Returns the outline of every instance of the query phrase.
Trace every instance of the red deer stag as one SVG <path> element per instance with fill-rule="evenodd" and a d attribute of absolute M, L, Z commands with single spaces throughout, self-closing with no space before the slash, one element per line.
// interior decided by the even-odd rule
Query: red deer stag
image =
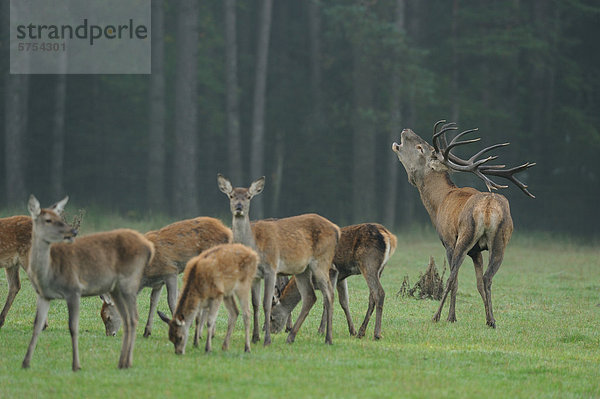
<path fill-rule="evenodd" d="M 65 223 L 59 216 L 69 198 L 67 197 L 48 209 L 41 209 L 38 200 L 32 195 L 29 200 L 28 208 L 32 218 L 32 241 L 29 261 L 28 274 L 37 294 L 37 307 L 32 337 L 21 367 L 28 368 L 41 330 L 45 322 L 51 299 L 66 299 L 69 316 L 69 326 L 72 342 L 72 371 L 80 369 L 78 349 L 78 331 L 80 298 L 110 292 L 120 314 L 124 321 L 124 335 L 120 359 L 118 364 L 119 368 L 131 368 L 135 338 L 135 329 L 138 319 L 136 297 L 144 268 L 149 264 L 154 254 L 154 246 L 141 234 L 133 230 L 123 229 L 94 234 L 79 238 L 70 243 L 61 243 L 65 239 L 72 240 L 77 232 Z"/>
<path fill-rule="evenodd" d="M 337 287 L 340 305 L 344 311 L 347 321 L 350 334 L 362 338 L 365 334 L 371 315 L 376 307 L 376 317 L 374 333 L 374 339 L 380 339 L 382 316 L 385 293 L 380 281 L 381 274 L 390 257 L 394 254 L 397 243 L 397 237 L 380 224 L 372 223 L 366 223 L 341 228 L 341 235 L 333 261 L 337 272 L 332 269 L 332 281 L 337 280 Z M 347 276 L 362 274 L 367 283 L 370 292 L 367 312 L 357 335 L 349 310 Z M 292 278 L 279 297 L 279 301 L 272 311 L 272 332 L 280 332 L 292 311 L 300 300 L 295 280 Z M 322 333 L 324 318 L 318 331 Z"/>
<path fill-rule="evenodd" d="M 445 248 L 451 272 L 439 307 L 432 320 L 438 322 L 447 296 L 451 292 L 448 321 L 456 322 L 455 304 L 458 285 L 457 274 L 466 254 L 472 258 L 475 269 L 478 290 L 484 303 L 487 325 L 495 329 L 496 323 L 493 315 L 491 289 L 492 279 L 498 270 L 503 259 L 505 249 L 510 239 L 513 229 L 508 200 L 504 196 L 494 193 L 482 192 L 470 187 L 459 188 L 450 181 L 449 174 L 450 170 L 473 173 L 484 181 L 489 190 L 508 187 L 494 182 L 487 176 L 496 176 L 510 180 L 526 194 L 533 198 L 526 185 L 516 178 L 515 174 L 535 165 L 529 162 L 519 166 L 507 169 L 502 165 L 487 165 L 488 162 L 498 157 L 492 155 L 478 160 L 484 153 L 509 144 L 508 143 L 496 144 L 485 148 L 466 160 L 460 158 L 451 152 L 454 147 L 478 141 L 480 138 L 460 141 L 461 137 L 478 129 L 473 129 L 458 133 L 448 145 L 445 136 L 446 132 L 458 129 L 455 123 L 444 124 L 438 132 L 437 127 L 446 121 L 442 120 L 436 123 L 433 130 L 433 147 L 409 129 L 404 129 L 401 134 L 401 144 L 393 143 L 392 149 L 406 170 L 409 182 L 416 187 Z M 489 264 L 484 275 L 482 251 L 489 250 Z"/>
<path fill-rule="evenodd" d="M 175 310 L 177 298 L 177 275 L 183 271 L 187 262 L 193 257 L 214 246 L 231 242 L 233 236 L 231 230 L 224 225 L 220 220 L 209 217 L 200 217 L 173 223 L 158 230 L 147 232 L 144 236 L 155 245 L 155 255 L 152 261 L 144 271 L 139 289 L 146 287 L 152 287 L 149 316 L 144 332 L 144 337 L 150 337 L 153 319 L 163 285 L 167 287 L 168 304 L 172 315 Z M 116 335 L 121 323 L 121 319 L 109 297 L 103 297 L 103 302 L 101 313 L 107 335 Z M 197 333 L 194 341 L 197 345 Z"/>
<path fill-rule="evenodd" d="M 257 270 L 258 256 L 255 251 L 245 245 L 237 244 L 223 244 L 215 247 L 190 260 L 185 268 L 183 289 L 172 319 L 168 318 L 164 313 L 158 312 L 160 318 L 169 325 L 169 339 L 174 345 L 176 354 L 184 354 L 190 325 L 200 310 L 207 312 L 207 338 L 205 351 L 210 353 L 215 322 L 220 304 L 224 302 L 229 314 L 227 332 L 222 347 L 223 351 L 229 348 L 229 341 L 238 316 L 238 311 L 233 295 L 237 296 L 242 309 L 245 332 L 245 351 L 250 353 L 250 296 L 251 286 Z"/>
<path fill-rule="evenodd" d="M 229 180 L 218 174 L 218 188 L 229 197 L 233 219 L 232 224 L 233 240 L 246 245 L 256 250 L 260 258 L 257 276 L 252 288 L 252 300 L 254 312 L 253 342 L 259 341 L 259 306 L 260 278 L 264 279 L 264 290 L 263 305 L 265 316 L 265 334 L 264 345 L 271 344 L 271 307 L 277 274 L 288 275 L 295 275 L 302 299 L 302 307 L 299 315 L 287 338 L 288 343 L 294 342 L 297 333 L 317 298 L 311 280 L 311 275 L 322 293 L 327 316 L 325 342 L 332 344 L 332 312 L 333 290 L 329 276 L 329 270 L 332 263 L 340 233 L 339 227 L 328 220 L 316 214 L 306 214 L 287 218 L 256 221 L 251 224 L 249 218 L 250 200 L 264 189 L 264 176 L 253 182 L 249 188 L 233 188 Z"/>

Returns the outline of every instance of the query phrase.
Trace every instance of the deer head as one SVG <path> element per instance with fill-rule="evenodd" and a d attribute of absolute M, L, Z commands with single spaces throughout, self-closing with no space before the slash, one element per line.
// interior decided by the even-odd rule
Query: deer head
<path fill-rule="evenodd" d="M 243 217 L 249 215 L 250 202 L 253 197 L 263 191 L 265 180 L 265 176 L 261 177 L 253 182 L 252 183 L 249 188 L 234 188 L 229 180 L 220 174 L 219 173 L 217 178 L 218 182 L 218 186 L 221 191 L 229 197 L 230 201 L 230 209 L 234 217 Z"/>
<path fill-rule="evenodd" d="M 441 120 L 434 125 L 433 132 L 432 146 L 409 129 L 404 129 L 401 133 L 401 144 L 393 143 L 392 148 L 405 168 L 410 182 L 414 185 L 423 180 L 426 174 L 432 171 L 459 171 L 472 173 L 484 181 L 489 191 L 508 187 L 505 185 L 501 185 L 491 180 L 489 176 L 501 177 L 511 181 L 528 196 L 535 198 L 527 189 L 526 185 L 517 178 L 515 174 L 536 165 L 529 162 L 516 167 L 506 169 L 504 165 L 488 165 L 489 161 L 495 160 L 498 156 L 490 156 L 479 159 L 486 152 L 508 145 L 510 143 L 501 143 L 484 148 L 465 161 L 451 152 L 454 147 L 479 141 L 480 138 L 459 141 L 459 139 L 468 134 L 476 131 L 479 129 L 470 129 L 457 134 L 448 144 L 445 135 L 449 131 L 458 129 L 455 123 L 444 124 L 438 132 L 438 126 L 447 121 Z"/>
<path fill-rule="evenodd" d="M 190 324 L 181 319 L 177 317 L 171 319 L 162 312 L 158 311 L 158 314 L 162 321 L 163 321 L 169 325 L 169 339 L 174 345 L 176 354 L 185 354 L 185 349 L 189 333 Z"/>
<path fill-rule="evenodd" d="M 65 206 L 68 201 L 68 196 L 50 207 L 46 209 L 41 209 L 40 204 L 35 196 L 31 195 L 28 204 L 28 209 L 33 220 L 33 232 L 39 237 L 48 243 L 59 242 L 66 240 L 71 242 L 78 232 L 64 221 L 61 216 Z"/>

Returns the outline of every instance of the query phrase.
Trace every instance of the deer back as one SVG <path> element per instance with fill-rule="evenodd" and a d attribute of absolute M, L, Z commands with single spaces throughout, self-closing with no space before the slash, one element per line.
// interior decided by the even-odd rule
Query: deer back
<path fill-rule="evenodd" d="M 20 215 L 0 219 L 0 268 L 9 267 L 19 264 L 27 269 L 28 261 L 28 255 L 31 245 L 32 219 L 28 216 Z"/>
<path fill-rule="evenodd" d="M 298 268 L 304 268 L 313 259 L 333 258 L 340 233 L 339 227 L 328 220 L 316 214 L 305 214 L 297 216 L 279 219 L 255 221 L 252 225 L 252 229 L 258 252 L 261 258 L 261 263 L 267 263 L 274 268 L 280 267 L 280 272 L 287 274 L 295 274 L 299 272 Z"/>
<path fill-rule="evenodd" d="M 139 284 L 144 266 L 148 264 L 154 255 L 154 245 L 141 234 L 136 231 L 128 229 L 119 229 L 112 231 L 92 234 L 78 238 L 73 243 L 55 243 L 50 248 L 50 267 L 54 276 L 52 283 L 53 291 L 61 292 L 61 286 L 67 289 L 71 287 L 81 287 L 83 296 L 98 295 L 112 290 L 117 277 L 121 279 L 132 277 L 132 284 Z"/>
<path fill-rule="evenodd" d="M 241 244 L 222 244 L 214 247 L 191 259 L 185 268 L 183 280 L 183 288 L 178 303 L 174 319 L 179 315 L 184 315 L 183 319 L 187 319 L 189 315 L 197 309 L 198 305 L 206 300 L 230 295 L 237 286 L 242 285 L 250 286 L 256 274 L 258 261 L 258 255 L 253 249 Z"/>
<path fill-rule="evenodd" d="M 341 228 L 341 236 L 337 246 L 333 262 L 340 273 L 338 278 L 342 279 L 348 276 L 362 273 L 360 269 L 366 262 L 371 262 L 379 266 L 385 263 L 392 256 L 395 251 L 397 243 L 397 237 L 382 225 L 375 223 L 364 223 Z"/>
<path fill-rule="evenodd" d="M 183 271 L 188 261 L 193 257 L 213 246 L 231 242 L 233 237 L 231 230 L 224 225 L 220 220 L 209 217 L 200 217 L 173 223 L 158 230 L 148 232 L 144 235 L 155 245 L 156 251 L 154 259 L 144 272 L 144 277 L 150 279 L 168 274 L 177 274 Z"/>

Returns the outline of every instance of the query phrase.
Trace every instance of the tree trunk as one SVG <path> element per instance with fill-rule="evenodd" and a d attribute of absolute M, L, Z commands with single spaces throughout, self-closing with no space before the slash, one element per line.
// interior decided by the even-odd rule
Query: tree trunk
<path fill-rule="evenodd" d="M 13 75 L 7 74 L 6 79 L 5 108 L 5 147 L 6 199 L 9 206 L 23 204 L 26 200 L 25 175 L 25 150 L 23 144 L 27 129 L 28 97 L 29 83 L 29 75 Z"/>
<path fill-rule="evenodd" d="M 459 123 L 460 113 L 460 101 L 459 72 L 460 74 L 458 55 L 458 26 L 459 0 L 453 0 L 451 32 L 452 38 L 452 96 L 453 100 L 451 110 L 451 121 L 454 122 Z"/>
<path fill-rule="evenodd" d="M 315 0 L 308 0 L 308 7 L 309 37 L 310 59 L 310 69 L 312 101 L 312 127 L 317 136 L 322 127 L 324 113 L 323 110 L 322 72 L 321 63 L 321 27 L 320 4 Z"/>
<path fill-rule="evenodd" d="M 384 214 L 383 218 L 384 224 L 390 228 L 394 228 L 396 224 L 396 212 L 398 184 L 398 170 L 400 165 L 396 156 L 392 151 L 389 151 L 388 158 L 388 187 L 384 202 Z M 402 129 L 401 120 L 401 111 L 402 107 L 400 86 L 401 82 L 399 71 L 394 71 L 391 81 L 392 87 L 391 112 L 391 123 L 389 144 L 400 139 L 400 134 Z M 399 35 L 405 33 L 405 0 L 396 0 L 396 20 L 395 27 Z"/>
<path fill-rule="evenodd" d="M 352 219 L 356 222 L 367 222 L 374 219 L 375 192 L 375 136 L 372 128 L 373 94 L 371 73 L 368 61 L 363 58 L 363 43 L 355 43 L 353 51 L 354 65 L 353 78 L 355 119 L 353 137 L 353 182 L 352 186 L 353 210 Z"/>
<path fill-rule="evenodd" d="M 254 94 L 253 107 L 253 118 L 250 167 L 251 179 L 255 179 L 265 174 L 264 168 L 265 128 L 265 112 L 268 54 L 271 22 L 272 4 L 272 0 L 263 0 L 259 18 L 259 27 L 257 44 Z M 264 215 L 262 198 L 258 196 L 253 204 L 253 212 L 254 218 L 261 219 Z"/>
<path fill-rule="evenodd" d="M 63 198 L 65 194 L 64 183 L 64 159 L 65 137 L 65 111 L 67 80 L 67 74 L 62 74 L 56 75 L 55 108 L 54 112 L 52 150 L 51 167 L 52 194 L 55 199 Z"/>
<path fill-rule="evenodd" d="M 175 137 L 174 160 L 174 198 L 173 203 L 175 213 L 181 217 L 190 217 L 198 214 L 197 152 L 198 138 L 197 108 L 198 100 L 197 88 L 198 82 L 199 3 L 195 0 L 181 0 L 178 5 L 177 25 L 177 58 L 175 92 L 176 90 L 175 111 Z"/>
<path fill-rule="evenodd" d="M 231 180 L 237 184 L 243 184 L 242 165 L 242 150 L 240 132 L 240 125 L 238 91 L 239 90 L 237 74 L 237 45 L 236 22 L 236 0 L 224 0 L 225 26 L 225 36 L 226 52 L 225 56 L 226 82 L 226 102 L 227 124 L 228 166 L 228 174 Z"/>
<path fill-rule="evenodd" d="M 147 195 L 148 201 L 147 206 L 152 210 L 163 211 L 165 207 L 165 157 L 165 116 L 166 112 L 165 97 L 164 45 L 164 0 L 152 0 L 152 11 L 151 16 L 152 20 L 151 65 L 149 117 L 149 138 L 147 180 Z"/>

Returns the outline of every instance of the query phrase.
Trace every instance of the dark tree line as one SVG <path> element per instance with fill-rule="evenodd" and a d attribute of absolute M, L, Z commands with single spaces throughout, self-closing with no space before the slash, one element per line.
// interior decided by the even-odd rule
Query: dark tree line
<path fill-rule="evenodd" d="M 432 124 L 439 119 L 456 120 L 462 128 L 479 127 L 483 141 L 464 151 L 473 151 L 495 142 L 511 141 L 511 146 L 498 152 L 502 162 L 511 165 L 533 160 L 539 165 L 522 176 L 537 198 L 530 200 L 513 187 L 507 190 L 517 228 L 598 234 L 596 200 L 600 194 L 600 170 L 595 159 L 600 147 L 600 57 L 595 39 L 600 33 L 600 7 L 590 0 L 441 1 L 371 0 L 274 1 L 270 0 L 152 0 L 152 75 L 8 75 L 8 2 L 3 3 L 1 110 L 3 168 L 1 206 L 21 209 L 30 191 L 49 201 L 67 193 L 77 202 L 141 214 L 161 212 L 181 217 L 228 214 L 226 202 L 215 186 L 216 172 L 229 176 L 234 184 L 245 185 L 263 173 L 268 178 L 265 191 L 253 206 L 253 217 L 277 217 L 315 211 L 342 225 L 362 221 L 379 221 L 396 228 L 426 221 L 417 193 L 389 148 L 405 126 L 430 139 Z M 457 184 L 486 188 L 475 177 L 455 175 Z"/>

